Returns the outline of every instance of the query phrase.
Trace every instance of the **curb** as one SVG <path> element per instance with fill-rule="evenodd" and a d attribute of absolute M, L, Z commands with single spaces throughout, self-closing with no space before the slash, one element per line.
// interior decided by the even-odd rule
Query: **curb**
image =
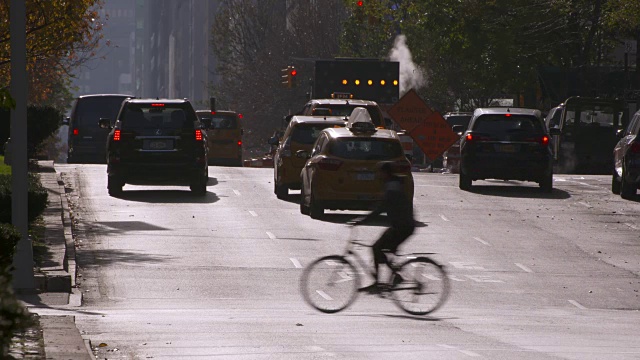
<path fill-rule="evenodd" d="M 64 185 L 61 175 L 56 172 L 53 161 L 37 161 L 42 184 L 47 190 L 50 197 L 45 216 L 45 240 L 47 247 L 53 255 L 48 267 L 43 267 L 36 278 L 36 282 L 41 293 L 69 293 L 67 306 L 78 307 L 82 306 L 82 292 L 76 288 L 76 276 L 77 270 L 75 244 L 72 225 L 71 212 Z M 45 351 L 46 359 L 52 359 L 95 360 L 89 339 L 84 339 L 76 325 L 74 316 L 41 316 L 42 329 L 45 342 Z M 58 195 L 60 200 L 56 200 Z"/>

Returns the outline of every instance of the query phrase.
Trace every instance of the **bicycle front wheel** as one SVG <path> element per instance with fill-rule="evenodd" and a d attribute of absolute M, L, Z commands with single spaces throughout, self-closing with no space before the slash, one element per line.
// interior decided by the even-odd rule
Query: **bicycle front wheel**
<path fill-rule="evenodd" d="M 320 258 L 307 266 L 302 273 L 301 282 L 301 290 L 304 300 L 310 305 L 321 312 L 328 313 L 334 313 L 342 310 L 351 305 L 357 296 L 359 285 L 359 275 L 355 267 L 345 257 L 338 255 L 333 255 Z"/>
<path fill-rule="evenodd" d="M 401 265 L 400 270 L 393 275 L 391 292 L 395 303 L 402 309 L 408 313 L 414 315 L 424 315 L 433 312 L 443 305 L 448 296 L 450 288 L 449 280 L 443 267 L 427 257 L 419 257 L 408 261 Z"/>

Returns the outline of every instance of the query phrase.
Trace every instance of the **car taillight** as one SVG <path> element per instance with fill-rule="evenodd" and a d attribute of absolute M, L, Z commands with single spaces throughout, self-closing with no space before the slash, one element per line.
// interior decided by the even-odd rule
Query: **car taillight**
<path fill-rule="evenodd" d="M 79 135 L 79 130 L 76 128 L 74 128 L 73 131 L 73 135 L 75 136 Z"/>
<path fill-rule="evenodd" d="M 237 144 L 239 147 L 242 146 L 242 142 L 240 139 L 237 143 Z"/>
<path fill-rule="evenodd" d="M 640 153 L 640 142 L 636 142 L 632 143 L 629 149 L 630 154 L 631 153 L 638 154 Z"/>
<path fill-rule="evenodd" d="M 329 158 L 323 158 L 317 163 L 319 168 L 323 170 L 335 171 L 339 169 L 341 166 L 343 162 L 341 160 Z"/>
<path fill-rule="evenodd" d="M 525 139 L 525 141 L 532 142 L 536 142 L 544 146 L 546 146 L 548 145 L 550 140 L 549 136 L 545 135 L 541 135 L 543 136 L 538 136 L 530 138 Z"/>
<path fill-rule="evenodd" d="M 118 129 L 114 131 L 113 137 L 113 141 L 120 141 L 121 139 L 121 130 L 118 130 Z"/>
<path fill-rule="evenodd" d="M 410 163 L 404 161 L 400 161 L 392 164 L 392 168 L 394 173 L 404 173 L 411 172 L 411 167 Z"/>
<path fill-rule="evenodd" d="M 195 132 L 195 140 L 198 141 L 202 141 L 203 139 L 203 135 L 201 130 L 200 129 L 196 129 Z"/>
<path fill-rule="evenodd" d="M 470 133 L 468 133 L 465 137 L 466 140 L 469 141 L 486 141 L 490 140 L 490 138 L 486 136 Z"/>

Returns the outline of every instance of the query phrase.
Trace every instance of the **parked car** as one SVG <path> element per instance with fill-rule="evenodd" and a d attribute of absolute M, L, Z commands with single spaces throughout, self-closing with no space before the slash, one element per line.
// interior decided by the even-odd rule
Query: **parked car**
<path fill-rule="evenodd" d="M 112 127 L 124 100 L 134 97 L 132 95 L 120 94 L 93 94 L 80 96 L 75 100 L 70 116 L 66 121 L 68 127 L 68 146 L 67 163 L 106 163 L 105 145 L 109 131 L 99 127 L 99 122 L 104 119 L 107 119 Z"/>
<path fill-rule="evenodd" d="M 405 156 L 399 137 L 394 130 L 376 129 L 365 108 L 356 108 L 350 117 L 346 127 L 324 129 L 319 135 L 311 150 L 301 150 L 296 152 L 296 157 L 306 161 L 300 175 L 302 185 L 300 201 L 300 213 L 309 215 L 313 218 L 319 218 L 324 215 L 325 209 L 336 210 L 370 210 L 384 195 L 383 182 L 376 170 L 380 161 L 392 161 L 398 174 L 404 179 L 404 185 L 407 197 L 413 201 L 414 185 L 410 163 Z"/>
<path fill-rule="evenodd" d="M 619 141 L 615 146 L 613 151 L 614 163 L 614 168 L 612 180 L 612 192 L 615 194 L 620 194 L 622 198 L 629 199 L 635 196 L 640 185 L 640 110 L 634 114 L 627 128 L 618 132 Z"/>
<path fill-rule="evenodd" d="M 190 102 L 184 99 L 126 99 L 123 104 L 115 125 L 111 127 L 108 119 L 100 120 L 100 127 L 111 128 L 106 148 L 107 156 L 108 191 L 111 196 L 121 195 L 124 184 L 150 185 L 188 185 L 193 193 L 204 197 L 208 180 L 208 151 L 205 133 Z"/>
<path fill-rule="evenodd" d="M 443 158 L 442 165 L 450 173 L 459 173 L 460 153 L 460 139 L 444 152 L 442 158 Z M 458 112 L 454 113 L 446 113 L 443 117 L 452 128 L 455 126 L 462 126 L 456 129 L 461 130 L 456 133 L 461 137 L 463 133 L 467 128 L 473 114 L 468 112 Z"/>
<path fill-rule="evenodd" d="M 459 188 L 465 190 L 471 190 L 473 180 L 490 179 L 532 181 L 537 182 L 542 190 L 551 193 L 553 185 L 553 156 L 550 146 L 550 135 L 556 133 L 556 129 L 550 134 L 543 121 L 539 110 L 519 108 L 478 108 L 474 112 L 468 128 L 461 139 L 460 150 L 461 156 L 459 180 Z M 462 126 L 455 126 L 454 131 L 462 130 Z"/>
<path fill-rule="evenodd" d="M 289 189 L 300 189 L 300 173 L 305 163 L 306 159 L 300 158 L 293 155 L 300 150 L 310 151 L 315 141 L 322 130 L 328 127 L 344 127 L 346 123 L 344 116 L 307 116 L 297 115 L 292 117 L 280 141 L 276 137 L 270 140 L 271 145 L 278 144 L 273 158 L 274 174 L 274 192 L 280 200 L 287 196 Z"/>

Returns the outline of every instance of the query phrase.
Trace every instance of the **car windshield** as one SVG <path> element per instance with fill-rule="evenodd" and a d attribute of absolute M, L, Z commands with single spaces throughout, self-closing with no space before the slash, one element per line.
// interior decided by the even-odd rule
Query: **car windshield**
<path fill-rule="evenodd" d="M 291 137 L 291 141 L 296 143 L 309 145 L 313 144 L 318 137 L 321 131 L 326 128 L 336 126 L 335 124 L 327 124 L 324 123 L 320 124 L 298 124 L 293 130 Z"/>
<path fill-rule="evenodd" d="M 609 106 L 583 105 L 579 110 L 574 107 L 567 107 L 565 124 L 568 126 L 574 125 L 578 118 L 581 125 L 602 126 L 607 126 L 612 127 L 614 124 L 614 120 L 617 114 L 615 108 Z"/>
<path fill-rule="evenodd" d="M 136 104 L 127 107 L 119 118 L 122 130 L 162 129 L 193 129 L 195 120 L 189 112 L 179 105 L 161 104 L 152 106 L 152 104 Z"/>
<path fill-rule="evenodd" d="M 379 122 L 382 117 L 377 107 L 373 106 L 351 105 L 341 105 L 335 104 L 331 105 L 327 104 L 328 105 L 322 105 L 318 107 L 325 108 L 330 108 L 332 116 L 350 116 L 353 111 L 356 107 L 365 107 L 369 113 L 370 117 L 375 123 Z"/>
<path fill-rule="evenodd" d="M 217 114 L 211 116 L 211 129 L 236 129 L 238 125 L 237 122 L 236 116 L 231 114 Z"/>
<path fill-rule="evenodd" d="M 399 157 L 403 155 L 403 150 L 401 145 L 398 141 L 394 141 L 372 138 L 347 138 L 343 139 L 338 139 L 330 145 L 329 153 L 340 158 L 358 160 L 388 160 Z"/>
<path fill-rule="evenodd" d="M 467 128 L 469 123 L 471 119 L 471 115 L 449 115 L 445 119 L 450 126 L 461 125 L 465 127 L 463 128 Z"/>
<path fill-rule="evenodd" d="M 116 118 L 122 103 L 127 98 L 120 96 L 116 97 L 112 96 L 100 96 L 98 97 L 86 97 L 79 101 L 76 110 L 76 124 L 84 126 L 97 126 L 98 122 L 101 118 L 108 118 L 112 122 Z"/>
<path fill-rule="evenodd" d="M 537 117 L 529 115 L 517 115 L 491 114 L 489 115 L 483 115 L 477 118 L 474 124 L 472 131 L 486 134 L 497 140 L 512 140 L 522 135 L 524 136 L 534 134 L 543 134 L 544 132 L 541 121 Z"/>

